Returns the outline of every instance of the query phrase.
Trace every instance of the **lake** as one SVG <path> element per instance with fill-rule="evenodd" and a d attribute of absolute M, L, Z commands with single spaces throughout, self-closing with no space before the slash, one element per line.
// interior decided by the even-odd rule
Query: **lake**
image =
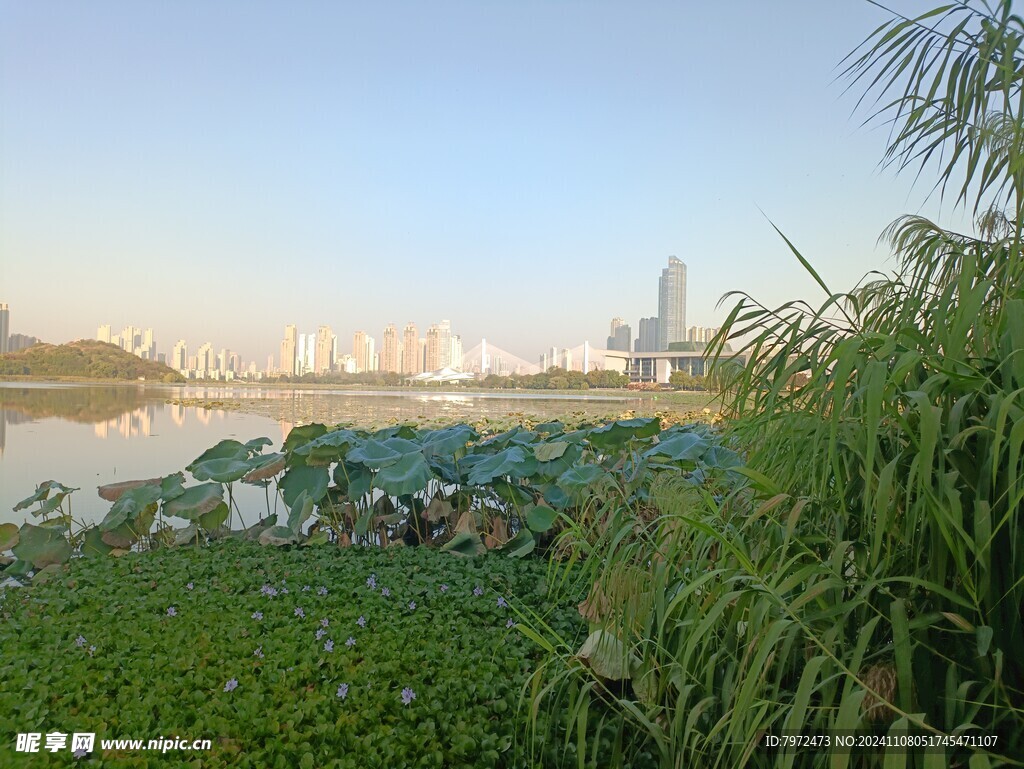
<path fill-rule="evenodd" d="M 0 382 L 0 523 L 36 522 L 27 509 L 15 513 L 12 508 L 45 480 L 54 480 L 81 489 L 70 496 L 73 518 L 80 523 L 99 522 L 111 506 L 97 496 L 96 487 L 110 483 L 161 476 L 181 470 L 211 445 L 226 437 L 243 441 L 262 436 L 270 438 L 276 451 L 294 424 L 313 421 L 379 424 L 391 421 L 444 419 L 453 422 L 527 414 L 551 419 L 565 413 L 605 414 L 643 406 L 643 400 L 627 396 L 583 396 L 567 395 L 328 390 L 324 389 L 138 385 L 106 385 Z M 245 522 L 250 524 L 267 511 L 264 490 L 236 483 L 235 495 Z M 221 401 L 225 408 L 206 408 L 187 404 L 198 400 L 214 406 Z"/>

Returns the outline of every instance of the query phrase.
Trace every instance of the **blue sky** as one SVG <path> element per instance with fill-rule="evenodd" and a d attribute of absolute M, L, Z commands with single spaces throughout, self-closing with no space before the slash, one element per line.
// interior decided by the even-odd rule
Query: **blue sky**
<path fill-rule="evenodd" d="M 161 351 L 183 336 L 193 349 L 209 339 L 263 365 L 290 322 L 309 332 L 329 323 L 346 353 L 357 328 L 379 338 L 386 322 L 427 324 L 448 317 L 469 348 L 482 337 L 530 360 L 550 345 L 602 344 L 613 315 L 636 321 L 657 312 L 657 278 L 671 253 L 688 263 L 688 324 L 717 325 L 727 312 L 715 305 L 727 290 L 747 290 L 770 304 L 817 294 L 768 219 L 787 234 L 835 289 L 851 287 L 866 270 L 893 267 L 878 233 L 900 213 L 920 212 L 961 227 L 963 215 L 927 194 L 931 186 L 880 168 L 886 129 L 865 127 L 836 65 L 886 17 L 864 0 L 740 0 L 731 3 L 659 2 L 227 2 L 213 3 L 2 1 L 0 15 L 0 300 L 11 304 L 11 330 L 57 342 L 92 336 L 100 323 L 154 327 Z M 893 7 L 912 15 L 930 6 L 917 0 L 893 0 Z"/>

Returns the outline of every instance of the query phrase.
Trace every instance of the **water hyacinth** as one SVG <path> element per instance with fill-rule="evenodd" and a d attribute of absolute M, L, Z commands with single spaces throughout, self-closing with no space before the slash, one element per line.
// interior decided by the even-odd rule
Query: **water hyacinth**
<path fill-rule="evenodd" d="M 287 588 L 286 587 L 282 587 L 280 590 L 281 594 L 288 594 L 289 592 Z"/>
<path fill-rule="evenodd" d="M 484 592 L 482 587 L 480 586 L 476 586 L 473 590 L 473 595 L 478 597 L 483 595 Z"/>
<path fill-rule="evenodd" d="M 366 620 L 364 616 L 360 615 L 361 616 L 357 619 L 357 623 L 361 628 L 365 628 L 366 624 L 367 624 Z"/>
<path fill-rule="evenodd" d="M 73 758 L 78 759 L 83 758 L 87 756 L 87 751 L 81 748 L 74 750 L 72 754 Z"/>
<path fill-rule="evenodd" d="M 444 593 L 447 592 L 448 588 L 447 584 L 442 583 L 439 588 L 440 592 Z"/>
<path fill-rule="evenodd" d="M 349 689 L 349 685 L 347 683 L 339 684 L 337 691 L 336 696 L 341 699 L 346 699 L 348 694 Z"/>
<path fill-rule="evenodd" d="M 230 692 L 238 687 L 238 682 L 236 678 L 231 678 L 225 685 L 223 691 L 226 692 Z"/>
<path fill-rule="evenodd" d="M 404 705 L 409 705 L 412 700 L 416 699 L 416 695 L 414 691 L 410 688 L 407 687 L 402 690 L 401 694 L 401 698 Z"/>
<path fill-rule="evenodd" d="M 171 617 L 177 616 L 177 612 L 176 607 L 172 606 L 167 609 L 166 614 Z"/>
<path fill-rule="evenodd" d="M 319 628 L 315 633 L 315 637 L 318 641 L 323 638 L 327 631 L 323 628 Z"/>
<path fill-rule="evenodd" d="M 259 621 L 263 619 L 263 613 L 260 611 L 255 611 L 251 616 L 252 619 Z"/>
<path fill-rule="evenodd" d="M 192 591 L 194 587 L 194 586 L 193 582 L 188 582 L 186 585 L 186 589 L 190 591 Z"/>
<path fill-rule="evenodd" d="M 368 588 L 372 589 L 376 589 L 377 585 L 376 578 L 376 574 L 371 574 L 369 578 L 365 581 Z"/>
<path fill-rule="evenodd" d="M 408 607 L 410 611 L 414 611 L 417 607 L 416 602 L 414 601 L 410 601 L 408 605 Z"/>
<path fill-rule="evenodd" d="M 390 594 L 390 589 L 384 586 L 381 590 L 381 595 L 384 597 L 390 597 L 391 593 Z"/>
<path fill-rule="evenodd" d="M 91 645 L 88 650 L 89 656 L 93 656 L 96 650 L 96 646 L 95 645 Z"/>
<path fill-rule="evenodd" d="M 311 590 L 311 586 L 310 585 L 306 585 L 302 587 L 302 592 L 307 592 Z"/>
<path fill-rule="evenodd" d="M 86 643 L 86 639 L 80 634 L 75 640 L 76 645 L 79 647 L 83 647 Z"/>
<path fill-rule="evenodd" d="M 346 646 L 350 648 L 356 644 L 356 640 L 355 638 L 350 636 L 347 640 L 346 642 Z"/>
<path fill-rule="evenodd" d="M 500 608 L 507 608 L 508 604 L 504 598 L 499 596 L 497 600 L 497 607 Z"/>
<path fill-rule="evenodd" d="M 270 597 L 278 596 L 278 592 L 276 588 L 268 584 L 266 584 L 261 587 L 261 594 Z"/>
<path fill-rule="evenodd" d="M 334 643 L 332 639 L 328 639 L 325 643 L 323 648 L 325 652 L 333 652 L 334 648 Z"/>
<path fill-rule="evenodd" d="M 326 618 L 322 618 L 320 621 L 320 625 L 325 628 L 329 626 L 329 620 Z"/>
<path fill-rule="evenodd" d="M 254 651 L 253 656 L 258 657 L 256 658 L 262 659 L 264 658 L 264 654 L 262 650 L 262 646 L 260 646 Z"/>
<path fill-rule="evenodd" d="M 304 610 L 300 607 L 296 607 L 294 611 L 294 616 L 295 616 L 301 619 L 305 618 Z"/>
<path fill-rule="evenodd" d="M 509 618 L 506 623 L 506 628 L 510 628 L 514 627 L 515 623 L 515 621 L 511 618 Z"/>
<path fill-rule="evenodd" d="M 317 594 L 321 596 L 324 596 L 328 594 L 328 589 L 324 586 L 320 586 L 317 590 Z"/>

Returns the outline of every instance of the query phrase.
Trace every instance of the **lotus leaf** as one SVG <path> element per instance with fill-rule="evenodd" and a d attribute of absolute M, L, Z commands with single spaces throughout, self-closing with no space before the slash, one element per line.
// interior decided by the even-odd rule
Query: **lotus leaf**
<path fill-rule="evenodd" d="M 19 538 L 19 534 L 18 527 L 12 523 L 0 524 L 0 553 L 11 549 L 18 544 Z"/>
<path fill-rule="evenodd" d="M 486 549 L 481 539 L 479 534 L 466 531 L 458 533 L 447 543 L 440 549 L 457 555 L 470 557 L 485 553 Z"/>
<path fill-rule="evenodd" d="M 338 487 L 343 490 L 349 500 L 355 502 L 368 494 L 371 488 L 373 477 L 372 471 L 365 466 L 340 462 L 333 470 L 333 478 Z"/>
<path fill-rule="evenodd" d="M 531 532 L 525 528 L 519 530 L 515 536 L 507 542 L 499 549 L 510 557 L 517 558 L 522 558 L 532 553 L 535 548 L 536 544 L 535 538 Z"/>
<path fill-rule="evenodd" d="M 148 506 L 157 502 L 161 499 L 162 491 L 159 485 L 146 485 L 124 491 L 113 504 L 110 510 L 99 525 L 100 529 L 105 532 L 114 530 L 138 517 Z"/>
<path fill-rule="evenodd" d="M 548 531 L 553 525 L 559 514 L 554 509 L 542 506 L 532 507 L 527 513 L 526 518 L 526 523 L 529 529 L 534 532 L 541 533 Z"/>
<path fill-rule="evenodd" d="M 383 441 L 389 438 L 396 437 L 411 440 L 418 438 L 417 430 L 411 425 L 393 425 L 374 432 L 372 438 L 379 441 Z"/>
<path fill-rule="evenodd" d="M 441 429 L 429 431 L 423 435 L 421 441 L 423 453 L 427 458 L 451 455 L 463 448 L 471 441 L 478 438 L 479 434 L 468 425 L 462 424 Z"/>
<path fill-rule="evenodd" d="M 360 464 L 373 469 L 378 469 L 395 463 L 403 456 L 403 452 L 386 445 L 382 442 L 371 438 L 349 451 L 345 458 L 348 463 Z"/>
<path fill-rule="evenodd" d="M 442 519 L 449 519 L 453 513 L 453 508 L 450 502 L 444 498 L 443 494 L 436 494 L 425 508 L 424 514 L 427 521 L 431 523 L 437 523 Z"/>
<path fill-rule="evenodd" d="M 527 449 L 520 446 L 511 446 L 475 464 L 469 471 L 468 478 L 469 483 L 473 485 L 481 485 L 488 484 L 496 478 L 508 475 L 515 477 L 529 477 L 537 468 L 537 462 Z"/>
<path fill-rule="evenodd" d="M 403 437 L 395 436 L 381 441 L 382 444 L 393 450 L 397 451 L 402 455 L 418 453 L 422 452 L 422 444 Z"/>
<path fill-rule="evenodd" d="M 103 499 L 110 502 L 116 502 L 126 491 L 143 486 L 151 486 L 161 484 L 163 478 L 158 477 L 144 480 L 134 480 L 104 485 L 97 488 L 98 495 Z"/>
<path fill-rule="evenodd" d="M 296 538 L 300 535 L 302 525 L 312 514 L 314 505 L 314 501 L 304 489 L 298 495 L 290 508 L 287 527 Z"/>
<path fill-rule="evenodd" d="M 197 542 L 199 535 L 198 523 L 192 523 L 187 527 L 175 531 L 173 543 L 176 546 L 183 546 L 193 542 Z"/>
<path fill-rule="evenodd" d="M 389 495 L 412 494 L 423 490 L 432 477 L 429 466 L 423 456 L 418 452 L 403 455 L 400 460 L 393 464 L 383 468 L 377 473 L 374 484 Z"/>
<path fill-rule="evenodd" d="M 223 502 L 223 486 L 219 483 L 205 483 L 184 489 L 183 494 L 169 501 L 164 501 L 162 508 L 164 515 L 177 517 L 192 521 L 197 520 L 199 516 L 214 509 Z"/>
<path fill-rule="evenodd" d="M 19 511 L 27 508 L 33 504 L 45 500 L 49 495 L 50 491 L 55 490 L 62 495 L 61 499 L 68 494 L 78 490 L 77 488 L 71 488 L 52 480 L 42 482 L 38 485 L 34 494 L 18 503 L 12 510 Z"/>
<path fill-rule="evenodd" d="M 263 483 L 281 473 L 286 468 L 286 455 L 279 453 L 256 456 L 249 463 L 251 469 L 242 478 L 242 482 L 255 485 Z"/>
<path fill-rule="evenodd" d="M 327 427 L 319 422 L 292 428 L 283 444 L 282 453 L 293 453 L 298 448 L 322 436 L 328 432 Z"/>
<path fill-rule="evenodd" d="M 314 503 L 319 502 L 326 494 L 329 483 L 329 475 L 326 467 L 316 467 L 301 465 L 294 465 L 288 469 L 278 484 L 284 501 L 289 508 L 295 503 L 301 492 L 306 491 Z"/>
<path fill-rule="evenodd" d="M 607 450 L 619 449 L 634 438 L 647 438 L 657 434 L 661 430 L 660 420 L 654 416 L 650 418 L 637 418 L 625 420 L 618 420 L 589 430 L 587 436 L 591 444 L 598 449 Z"/>
<path fill-rule="evenodd" d="M 37 570 L 49 565 L 65 563 L 70 557 L 72 552 L 71 543 L 59 532 L 25 523 L 21 528 L 19 534 L 19 543 L 11 549 L 18 559 L 29 563 Z"/>
<path fill-rule="evenodd" d="M 498 497 L 510 504 L 515 505 L 522 505 L 530 502 L 534 499 L 531 494 L 518 484 L 509 481 L 503 478 L 498 478 L 491 483 L 491 487 Z"/>
<path fill-rule="evenodd" d="M 85 532 L 84 538 L 81 551 L 84 556 L 106 556 L 114 548 L 102 540 L 103 531 L 97 527 L 92 527 Z"/>
<path fill-rule="evenodd" d="M 251 456 L 262 453 L 263 447 L 272 445 L 272 439 L 265 437 L 260 437 L 247 441 L 244 445 L 244 447 Z"/>
<path fill-rule="evenodd" d="M 547 462 L 557 459 L 563 455 L 572 444 L 565 441 L 553 441 L 536 446 L 534 450 L 534 455 L 539 462 Z"/>
<path fill-rule="evenodd" d="M 607 471 L 599 465 L 588 464 L 575 466 L 569 469 L 558 478 L 557 485 L 571 498 L 577 500 L 585 499 L 594 494 L 600 485 L 608 481 L 609 476 Z"/>
<path fill-rule="evenodd" d="M 703 462 L 708 468 L 722 470 L 727 470 L 744 465 L 742 457 L 735 451 L 722 446 L 712 446 L 703 457 Z"/>
<path fill-rule="evenodd" d="M 206 531 L 211 532 L 217 529 L 229 518 L 230 511 L 227 503 L 222 502 L 209 511 L 198 516 L 197 520 L 200 527 Z"/>
<path fill-rule="evenodd" d="M 632 672 L 640 663 L 636 655 L 626 650 L 620 639 L 610 632 L 600 629 L 590 634 L 576 656 L 600 678 L 607 680 L 627 680 L 631 678 Z"/>
<path fill-rule="evenodd" d="M 104 523 L 100 524 L 99 528 L 102 532 L 101 537 L 104 542 L 114 548 L 128 549 L 143 536 L 151 530 L 158 506 L 155 502 L 151 502 L 141 509 L 138 514 L 113 528 L 104 528 Z M 136 493 L 140 490 L 137 489 L 130 493 Z M 121 499 L 125 498 L 124 494 Z"/>
<path fill-rule="evenodd" d="M 537 433 L 546 434 L 550 437 L 562 433 L 564 430 L 564 424 L 557 420 L 536 425 L 534 429 Z"/>
<path fill-rule="evenodd" d="M 205 451 L 198 457 L 191 462 L 185 469 L 192 473 L 195 466 L 207 461 L 215 459 L 240 459 L 245 460 L 248 456 L 248 451 L 245 445 L 238 441 L 233 439 L 224 439 Z"/>
<path fill-rule="evenodd" d="M 247 459 L 231 458 L 219 458 L 193 464 L 189 469 L 197 481 L 215 481 L 221 483 L 231 483 L 240 479 L 250 471 L 251 465 Z"/>
<path fill-rule="evenodd" d="M 709 444 L 706 439 L 696 434 L 687 432 L 677 434 L 661 441 L 644 452 L 644 457 L 659 456 L 664 456 L 674 461 L 685 461 L 694 463 L 708 450 Z"/>
<path fill-rule="evenodd" d="M 359 443 L 361 439 L 357 433 L 348 429 L 338 429 L 327 433 L 295 449 L 294 454 L 306 457 L 306 463 L 310 465 L 329 465 L 342 459 L 351 448 Z"/>
<path fill-rule="evenodd" d="M 9 564 L 3 571 L 3 575 L 10 577 L 18 577 L 27 575 L 33 568 L 31 563 L 22 559 L 16 559 L 13 563 Z"/>

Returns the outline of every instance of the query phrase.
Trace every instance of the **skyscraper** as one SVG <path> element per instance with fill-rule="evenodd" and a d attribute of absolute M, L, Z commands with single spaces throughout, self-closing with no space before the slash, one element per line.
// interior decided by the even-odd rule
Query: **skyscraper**
<path fill-rule="evenodd" d="M 179 371 L 187 369 L 187 348 L 185 340 L 178 340 L 173 349 L 170 366 Z"/>
<path fill-rule="evenodd" d="M 686 328 L 685 324 L 686 306 L 686 265 L 675 256 L 669 256 L 668 267 L 662 270 L 662 274 L 659 280 L 659 305 L 658 309 L 659 331 L 658 351 L 668 350 L 669 343 L 686 341 Z"/>
<path fill-rule="evenodd" d="M 641 318 L 639 322 L 639 335 L 636 340 L 634 350 L 637 352 L 654 352 L 658 351 L 659 339 L 659 319 L 656 317 Z"/>
<path fill-rule="evenodd" d="M 10 323 L 9 318 L 10 314 L 8 304 L 4 303 L 0 303 L 0 354 L 9 352 Z"/>
<path fill-rule="evenodd" d="M 200 377 L 208 377 L 215 371 L 215 357 L 213 351 L 211 342 L 207 342 L 198 349 L 196 363 L 195 367 Z"/>
<path fill-rule="evenodd" d="M 451 353 L 449 362 L 449 366 L 454 369 L 461 371 L 463 366 L 463 347 L 462 340 L 460 335 L 451 335 Z"/>
<path fill-rule="evenodd" d="M 403 333 L 403 346 L 402 367 L 401 372 L 405 374 L 417 374 L 423 372 L 419 340 L 417 326 L 411 322 L 405 326 Z"/>
<path fill-rule="evenodd" d="M 320 326 L 317 331 L 315 353 L 314 367 L 315 374 L 322 374 L 330 372 L 333 368 L 334 364 L 333 354 L 334 336 L 329 326 Z"/>
<path fill-rule="evenodd" d="M 296 363 L 298 348 L 298 335 L 296 325 L 287 325 L 285 328 L 285 336 L 281 343 L 280 356 L 280 367 L 281 373 L 288 376 L 292 376 L 296 374 Z"/>
<path fill-rule="evenodd" d="M 399 338 L 397 329 L 394 324 L 390 324 L 384 329 L 380 357 L 380 370 L 386 372 L 398 373 L 401 369 L 401 357 L 402 348 Z"/>
<path fill-rule="evenodd" d="M 435 371 L 443 368 L 442 357 L 442 332 L 440 328 L 437 324 L 433 324 L 427 329 L 426 336 L 426 352 L 425 371 Z"/>
<path fill-rule="evenodd" d="M 97 340 L 102 342 L 109 343 L 111 342 L 111 325 L 104 325 L 97 328 Z"/>
<path fill-rule="evenodd" d="M 611 320 L 610 329 L 610 334 L 607 341 L 607 345 L 606 349 L 611 350 L 629 352 L 631 347 L 631 328 L 621 317 L 616 317 Z"/>

